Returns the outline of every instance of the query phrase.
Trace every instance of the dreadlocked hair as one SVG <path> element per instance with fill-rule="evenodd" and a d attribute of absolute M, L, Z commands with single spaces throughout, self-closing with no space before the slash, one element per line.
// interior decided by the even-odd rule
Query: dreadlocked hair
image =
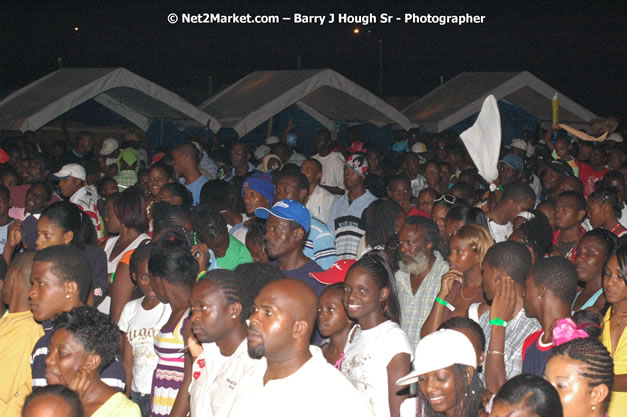
<path fill-rule="evenodd" d="M 477 417 L 482 404 L 482 396 L 484 388 L 479 377 L 478 372 L 474 371 L 469 366 L 458 364 L 454 364 L 451 368 L 452 370 L 457 398 L 454 417 Z M 439 413 L 433 410 L 428 400 L 419 388 L 416 400 L 416 417 L 445 417 L 446 413 Z M 469 375 L 472 371 L 472 376 Z"/>
<path fill-rule="evenodd" d="M 227 301 L 228 305 L 239 303 L 242 307 L 240 315 L 240 321 L 243 322 L 248 318 L 249 312 L 248 310 L 250 306 L 245 302 L 245 291 L 244 282 L 240 275 L 233 271 L 222 269 L 216 269 L 208 272 L 197 281 L 199 282 L 207 281 L 211 282 L 215 282 Z"/>
<path fill-rule="evenodd" d="M 608 391 L 612 390 L 614 375 L 614 364 L 613 359 L 604 345 L 597 339 L 597 338 L 590 337 L 575 339 L 553 348 L 549 357 L 549 362 L 553 357 L 562 356 L 585 363 L 585 369 L 578 374 L 586 379 L 590 387 L 595 387 L 604 384 L 608 387 Z M 606 410 L 609 403 L 610 395 L 608 395 L 603 402 Z"/>

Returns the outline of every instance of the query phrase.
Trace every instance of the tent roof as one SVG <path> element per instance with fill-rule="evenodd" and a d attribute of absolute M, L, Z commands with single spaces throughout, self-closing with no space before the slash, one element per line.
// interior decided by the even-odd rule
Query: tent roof
<path fill-rule="evenodd" d="M 123 68 L 62 68 L 31 83 L 10 95 L 0 102 L 0 129 L 25 132 L 30 130 L 34 131 L 88 100 L 92 99 L 146 131 L 153 120 L 164 119 L 189 123 L 196 126 L 206 126 L 215 132 L 221 127 L 217 121 L 176 94 Z"/>
<path fill-rule="evenodd" d="M 315 70 L 271 71 L 257 71 L 250 74 L 200 105 L 201 109 L 216 117 L 223 127 L 232 127 L 241 137 L 282 110 L 295 104 L 323 125 L 332 130 L 336 129 L 335 123 L 357 124 L 369 122 L 379 126 L 395 123 L 408 130 L 411 126 L 409 120 L 402 114 L 380 98 L 335 71 L 327 69 Z"/>
<path fill-rule="evenodd" d="M 540 121 L 551 123 L 552 119 L 552 108 L 551 103 L 553 95 L 557 92 L 559 96 L 559 122 L 575 125 L 585 124 L 597 116 L 539 79 L 527 71 L 520 72 L 463 72 L 429 93 L 403 110 L 404 114 L 413 122 L 422 126 L 429 132 L 441 132 L 472 115 L 480 111 L 483 100 L 490 94 L 494 95 L 497 100 L 504 100 L 523 109 Z"/>

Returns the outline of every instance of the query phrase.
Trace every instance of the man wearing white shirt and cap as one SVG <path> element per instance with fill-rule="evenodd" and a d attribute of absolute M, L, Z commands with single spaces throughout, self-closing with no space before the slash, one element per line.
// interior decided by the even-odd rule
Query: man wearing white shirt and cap
<path fill-rule="evenodd" d="M 343 375 L 327 362 L 318 347 L 308 345 L 316 321 L 317 313 L 317 296 L 304 282 L 293 279 L 281 279 L 266 285 L 255 299 L 248 329 L 248 353 L 253 358 L 265 358 L 266 363 L 239 381 L 239 387 L 233 406 L 227 416 L 232 417 L 256 416 L 289 417 L 296 415 L 303 417 L 367 417 L 372 417 L 373 413 L 366 400 Z"/>
<path fill-rule="evenodd" d="M 69 199 L 69 201 L 77 205 L 83 212 L 89 216 L 93 224 L 96 229 L 98 238 L 102 238 L 103 234 L 97 207 L 98 193 L 94 186 L 86 185 L 86 172 L 84 167 L 75 163 L 63 165 L 60 171 L 53 174 L 54 177 L 59 180 L 59 189 L 62 196 Z"/>

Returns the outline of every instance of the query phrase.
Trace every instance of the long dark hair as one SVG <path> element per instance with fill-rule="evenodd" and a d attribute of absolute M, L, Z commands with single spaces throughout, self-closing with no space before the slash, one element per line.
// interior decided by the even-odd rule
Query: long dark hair
<path fill-rule="evenodd" d="M 455 417 L 477 417 L 482 403 L 483 387 L 477 371 L 466 365 L 454 364 L 452 367 L 455 389 L 457 393 L 457 400 L 455 412 Z M 445 417 L 445 413 L 439 413 L 433 410 L 428 400 L 419 389 L 416 399 L 416 417 Z M 469 376 L 472 371 L 472 377 Z"/>
<path fill-rule="evenodd" d="M 370 276 L 376 281 L 378 289 L 389 288 L 389 294 L 385 302 L 384 309 L 384 315 L 386 319 L 399 323 L 401 315 L 400 306 L 398 298 L 398 293 L 392 271 L 386 256 L 383 251 L 372 251 L 367 253 L 352 266 L 349 271 L 355 268 L 361 268 L 367 271 Z"/>
<path fill-rule="evenodd" d="M 88 244 L 93 245 L 97 244 L 97 234 L 89 216 L 78 208 L 78 206 L 68 201 L 59 201 L 49 206 L 42 212 L 41 217 L 45 217 L 62 229 L 64 234 L 72 230 L 73 238 L 69 245 L 80 248 L 84 248 Z"/>

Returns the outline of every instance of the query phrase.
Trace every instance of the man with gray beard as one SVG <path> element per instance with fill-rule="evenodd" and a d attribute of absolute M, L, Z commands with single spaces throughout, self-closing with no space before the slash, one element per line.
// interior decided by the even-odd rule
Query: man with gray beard
<path fill-rule="evenodd" d="M 399 270 L 395 275 L 401 312 L 401 326 L 406 333 L 414 350 L 420 339 L 420 331 L 423 324 L 429 315 L 434 301 L 440 289 L 441 277 L 450 269 L 445 257 L 448 252 L 446 245 L 440 236 L 438 227 L 433 221 L 421 216 L 410 216 L 399 232 Z"/>

